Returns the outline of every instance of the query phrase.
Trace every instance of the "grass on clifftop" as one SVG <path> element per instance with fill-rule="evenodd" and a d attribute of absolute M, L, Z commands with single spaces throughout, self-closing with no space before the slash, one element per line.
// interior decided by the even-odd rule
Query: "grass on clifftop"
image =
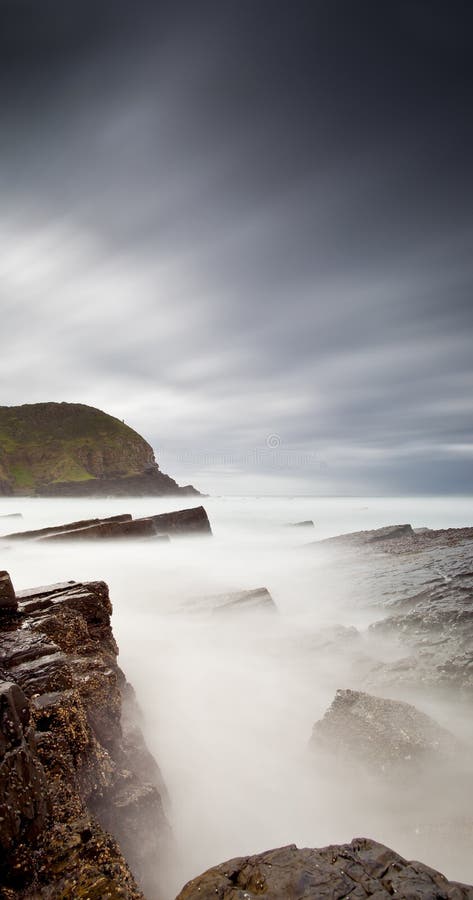
<path fill-rule="evenodd" d="M 81 404 L 55 403 L 41 403 L 12 407 L 0 407 L 0 480 L 8 481 L 15 490 L 26 492 L 40 485 L 66 481 L 83 481 L 102 476 L 119 477 L 140 474 L 154 459 L 152 448 L 139 434 L 120 420 L 94 408 Z"/>

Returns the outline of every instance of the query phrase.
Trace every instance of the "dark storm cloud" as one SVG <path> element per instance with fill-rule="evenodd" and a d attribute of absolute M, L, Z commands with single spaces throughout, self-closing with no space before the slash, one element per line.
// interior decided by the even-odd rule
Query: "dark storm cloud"
<path fill-rule="evenodd" d="M 198 478 L 210 490 L 214 487 L 333 490 L 469 490 L 472 459 L 471 291 L 473 218 L 471 164 L 472 14 L 468 3 L 415 2 L 379 3 L 322 2 L 108 3 L 0 0 L 0 28 L 2 323 L 10 340 L 0 363 L 4 404 L 49 399 L 83 400 L 113 412 L 145 432 L 170 468 L 177 457 L 184 477 Z"/>

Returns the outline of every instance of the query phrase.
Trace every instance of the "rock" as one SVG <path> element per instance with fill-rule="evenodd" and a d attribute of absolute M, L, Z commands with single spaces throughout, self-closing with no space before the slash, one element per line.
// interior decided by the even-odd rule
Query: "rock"
<path fill-rule="evenodd" d="M 312 553 L 320 551 L 318 589 L 321 599 L 329 600 L 334 591 L 339 601 L 354 609 L 372 610 L 372 619 L 378 620 L 369 628 L 364 641 L 365 660 L 356 663 L 357 685 L 371 691 L 424 694 L 428 697 L 434 689 L 437 696 L 439 691 L 451 702 L 470 701 L 473 691 L 473 528 L 429 530 L 410 534 L 408 530 L 402 535 L 383 541 L 367 541 L 365 531 L 307 545 Z M 386 647 L 385 659 L 397 657 L 393 662 L 379 660 L 380 638 Z"/>
<path fill-rule="evenodd" d="M 419 769 L 428 761 L 443 761 L 452 759 L 459 746 L 457 740 L 428 716 L 407 703 L 374 696 L 363 692 L 351 690 L 338 690 L 330 707 L 321 720 L 314 725 L 311 741 L 311 748 L 324 751 L 344 763 L 348 761 L 356 766 L 360 765 L 372 773 L 387 773 L 400 769 Z"/>
<path fill-rule="evenodd" d="M 7 612 L 16 611 L 17 607 L 17 601 L 15 593 L 9 574 L 5 571 L 0 571 L 0 613 L 7 611 Z"/>
<path fill-rule="evenodd" d="M 314 524 L 313 520 L 304 520 L 306 521 L 302 521 L 293 523 L 288 523 L 288 527 L 313 528 Z"/>
<path fill-rule="evenodd" d="M 187 509 L 135 519 L 129 514 L 118 515 L 102 519 L 93 519 L 5 535 L 3 539 L 67 540 L 82 540 L 133 537 L 152 537 L 158 540 L 168 540 L 168 535 L 207 533 L 212 534 L 205 507 L 199 506 Z"/>
<path fill-rule="evenodd" d="M 23 514 L 21 513 L 11 513 L 9 514 L 0 514 L 0 519 L 13 518 L 23 518 Z"/>
<path fill-rule="evenodd" d="M 444 689 L 451 689 L 470 695 L 473 691 L 473 571 L 452 571 L 451 575 L 425 587 L 413 596 L 398 599 L 391 607 L 395 613 L 372 625 L 369 632 L 371 636 L 395 639 L 406 648 L 413 663 L 410 673 L 413 680 L 424 685 L 431 684 Z M 396 663 L 386 665 L 384 673 L 395 672 Z M 470 559 L 464 569 L 468 569 L 473 561 L 473 546 Z"/>
<path fill-rule="evenodd" d="M 18 592 L 18 614 L 0 632 L 0 761 L 0 839 L 0 896 L 24 898 L 123 898 L 134 900 L 143 897 L 137 881 L 154 897 L 158 889 L 160 853 L 165 855 L 169 832 L 161 801 L 162 781 L 159 770 L 146 747 L 139 727 L 134 696 L 116 662 L 117 650 L 110 625 L 111 605 L 104 582 L 66 583 Z"/>
<path fill-rule="evenodd" d="M 207 534 L 212 533 L 208 517 L 204 506 L 198 506 L 173 512 L 152 516 L 158 532 L 171 535 L 196 533 Z"/>
<path fill-rule="evenodd" d="M 30 844 L 34 847 L 39 836 L 47 827 L 48 818 L 52 811 L 52 806 L 45 771 L 39 760 L 28 699 L 18 685 L 10 681 L 0 681 L 0 890 L 4 880 L 9 878 L 9 865 L 16 856 L 16 851 L 20 844 Z"/>
<path fill-rule="evenodd" d="M 253 611 L 276 612 L 277 608 L 269 591 L 264 587 L 254 589 L 234 592 L 228 594 L 216 595 L 211 599 L 213 613 L 236 613 Z"/>
<path fill-rule="evenodd" d="M 355 546 L 360 546 L 395 541 L 401 538 L 415 538 L 416 536 L 410 524 L 397 525 L 387 526 L 376 529 L 344 534 L 313 543 L 311 546 L 336 546 L 341 544 Z"/>
<path fill-rule="evenodd" d="M 77 521 L 60 525 L 44 527 L 44 528 L 25 531 L 12 533 L 2 536 L 2 538 L 11 540 L 34 539 L 45 536 L 82 529 L 95 525 L 103 523 L 125 522 L 133 520 L 131 514 L 123 514 L 101 519 L 97 518 Z"/>
<path fill-rule="evenodd" d="M 408 861 L 386 846 L 365 838 L 356 838 L 350 844 L 333 845 L 320 849 L 299 849 L 294 845 L 268 851 L 253 856 L 236 858 L 215 867 L 188 882 L 179 894 L 177 900 L 239 900 L 256 898 L 262 895 L 271 900 L 331 900 L 335 898 L 388 898 L 394 895 L 405 900 L 473 900 L 473 887 L 449 881 L 440 873 L 421 863 Z"/>
<path fill-rule="evenodd" d="M 113 522 L 99 522 L 99 524 L 77 529 L 49 535 L 38 539 L 42 541 L 50 541 L 91 540 L 133 538 L 152 537 L 162 541 L 169 541 L 168 535 L 158 533 L 153 517 L 148 517 L 129 521 Z"/>

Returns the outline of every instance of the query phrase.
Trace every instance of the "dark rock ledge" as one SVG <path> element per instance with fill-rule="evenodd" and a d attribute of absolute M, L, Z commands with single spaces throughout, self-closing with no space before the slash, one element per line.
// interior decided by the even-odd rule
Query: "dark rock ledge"
<path fill-rule="evenodd" d="M 0 540 L 25 540 L 58 541 L 133 538 L 153 538 L 157 540 L 169 540 L 169 536 L 212 534 L 210 523 L 204 507 L 200 506 L 135 519 L 129 514 L 122 514 L 100 519 L 96 518 L 37 529 L 11 533 L 1 536 Z"/>
<path fill-rule="evenodd" d="M 169 842 L 169 831 L 162 805 L 163 788 L 159 768 L 147 749 L 137 723 L 138 715 L 133 693 L 116 661 L 117 651 L 110 624 L 111 606 L 107 587 L 103 582 L 58 584 L 15 593 L 7 573 L 0 573 L 0 898 L 59 898 L 63 900 L 111 898 L 142 899 L 142 888 L 150 899 L 158 896 L 160 857 Z"/>

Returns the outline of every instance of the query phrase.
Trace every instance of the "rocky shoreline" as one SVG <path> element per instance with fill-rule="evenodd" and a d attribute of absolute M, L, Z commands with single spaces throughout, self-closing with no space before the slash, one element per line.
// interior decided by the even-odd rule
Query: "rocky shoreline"
<path fill-rule="evenodd" d="M 0 898 L 38 898 L 117 898 L 169 900 L 160 888 L 160 867 L 173 841 L 165 812 L 166 791 L 158 766 L 145 745 L 133 691 L 117 663 L 118 651 L 111 628 L 111 604 L 106 584 L 69 582 L 15 592 L 7 572 L 0 575 Z M 372 604 L 377 620 L 368 629 L 358 656 L 356 688 L 341 687 L 323 718 L 315 724 L 310 747 L 319 766 L 325 754 L 340 767 L 341 778 L 361 779 L 365 768 L 380 785 L 396 783 L 407 804 L 425 770 L 434 771 L 438 790 L 455 791 L 458 766 L 468 772 L 470 750 L 432 719 L 399 698 L 404 687 L 414 685 L 420 693 L 433 687 L 470 699 L 473 680 L 473 528 L 415 532 L 408 524 L 348 535 L 306 545 L 304 552 L 323 553 L 326 566 L 335 562 L 349 589 L 351 602 Z M 192 879 L 179 893 L 179 900 L 216 897 L 227 900 L 265 896 L 270 900 L 341 897 L 473 898 L 473 887 L 450 881 L 432 868 L 406 859 L 374 840 L 359 837 L 350 843 L 318 849 L 299 849 L 293 845 L 227 861 Z M 212 533 L 205 513 L 199 508 L 136 521 L 125 515 L 8 535 L 10 541 L 106 536 L 108 527 L 129 527 L 131 522 L 153 521 L 153 535 L 168 536 L 188 529 Z M 277 614 L 277 606 L 266 588 L 209 598 L 210 608 L 241 617 L 261 608 Z M 406 653 L 394 662 L 380 663 L 369 651 L 381 635 Z M 359 641 L 356 630 L 344 629 L 323 641 Z M 469 824 L 447 819 L 434 826 L 463 829 L 467 848 Z M 394 699 L 378 695 L 393 691 Z"/>
<path fill-rule="evenodd" d="M 0 640 L 1 761 L 0 766 L 0 881 L 2 898 L 128 898 L 138 900 L 156 879 L 156 868 L 170 834 L 162 804 L 163 785 L 158 766 L 147 749 L 137 723 L 138 715 L 133 693 L 117 663 L 117 649 L 110 623 L 112 609 L 107 587 L 103 582 L 57 584 L 15 593 L 6 572 L 1 573 Z"/>

